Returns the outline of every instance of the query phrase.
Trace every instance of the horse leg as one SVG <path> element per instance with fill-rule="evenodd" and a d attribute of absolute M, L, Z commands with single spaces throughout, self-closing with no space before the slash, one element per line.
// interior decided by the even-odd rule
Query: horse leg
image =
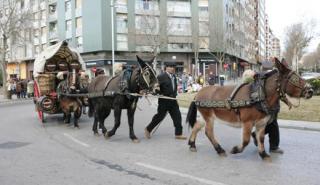
<path fill-rule="evenodd" d="M 264 145 L 265 131 L 265 125 L 256 125 L 256 135 L 258 143 L 258 148 L 260 157 L 264 160 L 267 161 L 271 161 L 271 159 L 270 155 L 266 153 Z"/>
<path fill-rule="evenodd" d="M 127 109 L 128 122 L 129 128 L 129 134 L 130 138 L 134 143 L 138 143 L 139 141 L 139 140 L 136 136 L 134 132 L 134 117 L 135 107 L 131 107 Z"/>
<path fill-rule="evenodd" d="M 96 113 L 94 113 L 94 121 L 93 125 L 92 130 L 94 134 L 94 135 L 98 136 L 99 135 L 98 130 L 97 126 L 98 128 L 98 118 Z"/>
<path fill-rule="evenodd" d="M 230 153 L 233 154 L 241 153 L 249 143 L 250 141 L 251 133 L 253 125 L 253 122 L 249 121 L 243 123 L 242 134 L 242 144 L 233 147 Z"/>
<path fill-rule="evenodd" d="M 206 122 L 205 133 L 209 140 L 211 142 L 215 149 L 217 153 L 221 156 L 226 156 L 226 152 L 225 151 L 218 142 L 216 138 L 214 136 L 214 126 L 213 117 L 210 117 L 205 120 Z"/>
<path fill-rule="evenodd" d="M 107 137 L 110 137 L 114 135 L 117 129 L 120 125 L 121 117 L 121 111 L 120 107 L 118 107 L 114 109 L 114 113 L 115 123 L 113 128 L 107 133 Z"/>
<path fill-rule="evenodd" d="M 79 106 L 74 113 L 74 126 L 75 128 L 79 128 L 78 121 L 81 115 L 82 109 L 81 111 L 81 106 Z"/>
<path fill-rule="evenodd" d="M 107 130 L 104 124 L 104 120 L 108 117 L 111 111 L 111 108 L 107 108 L 102 110 L 105 112 L 101 112 L 100 117 L 99 115 L 100 119 L 99 124 L 99 128 L 103 129 L 102 130 L 103 135 L 106 137 L 107 137 Z"/>
<path fill-rule="evenodd" d="M 196 122 L 194 126 L 193 127 L 192 132 L 189 138 L 188 145 L 190 146 L 189 150 L 190 148 L 190 151 L 194 152 L 198 151 L 196 149 L 195 140 L 196 142 L 197 133 L 201 130 L 202 126 L 200 122 Z"/>

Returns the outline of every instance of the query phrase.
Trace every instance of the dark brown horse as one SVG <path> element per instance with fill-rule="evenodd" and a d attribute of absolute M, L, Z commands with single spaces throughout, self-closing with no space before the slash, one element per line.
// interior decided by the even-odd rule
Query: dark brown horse
<path fill-rule="evenodd" d="M 68 95 L 76 94 L 80 92 L 80 78 L 77 74 L 75 70 L 72 71 L 67 74 L 67 79 L 59 83 L 58 90 L 60 94 L 59 99 L 59 101 L 60 107 L 63 113 L 63 118 L 65 123 L 70 123 L 71 115 L 73 112 L 74 114 L 74 127 L 79 128 L 78 121 L 81 116 L 82 110 L 82 102 L 81 97 L 77 97 L 69 96 Z"/>
<path fill-rule="evenodd" d="M 265 74 L 262 80 L 264 84 L 263 89 L 265 96 L 265 100 L 250 103 L 250 86 L 252 83 L 243 85 L 235 95 L 233 101 L 238 103 L 246 101 L 248 103 L 243 106 L 231 106 L 227 103 L 223 107 L 215 106 L 219 103 L 228 101 L 236 86 L 209 86 L 200 90 L 195 97 L 195 100 L 191 103 L 187 117 L 187 121 L 193 129 L 189 139 L 190 151 L 196 151 L 196 147 L 195 142 L 197 134 L 203 125 L 205 125 L 205 133 L 219 155 L 224 156 L 226 155 L 225 150 L 221 147 L 214 134 L 214 121 L 221 120 L 235 126 L 242 126 L 242 143 L 231 150 L 231 154 L 241 153 L 248 144 L 249 143 L 252 129 L 255 125 L 258 142 L 258 148 L 260 157 L 265 160 L 270 160 L 270 156 L 265 152 L 264 143 L 264 129 L 272 114 L 271 113 L 276 106 L 280 98 L 285 99 L 285 94 L 291 97 L 300 98 L 300 97 L 311 98 L 312 94 L 305 81 L 275 58 L 275 63 L 277 68 Z M 205 123 L 196 120 L 197 110 L 200 112 Z M 264 106 L 266 111 L 262 111 L 259 107 Z"/>
<path fill-rule="evenodd" d="M 131 96 L 127 93 L 144 93 L 148 91 L 154 91 L 159 85 L 154 70 L 145 62 L 137 56 L 138 66 L 130 71 L 128 81 L 123 81 L 124 75 L 122 73 L 110 79 L 110 78 L 104 75 L 100 75 L 93 79 L 89 86 L 88 93 L 102 92 L 110 95 L 106 96 L 92 98 L 89 98 L 89 116 L 94 115 L 94 123 L 92 129 L 95 135 L 98 135 L 98 130 L 97 126 L 99 121 L 99 126 L 102 130 L 102 132 L 106 138 L 113 136 L 120 125 L 121 115 L 122 109 L 127 109 L 128 122 L 130 131 L 129 136 L 134 143 L 139 141 L 134 132 L 133 123 L 134 125 L 134 115 L 139 96 Z M 108 132 L 104 125 L 104 121 L 109 115 L 112 109 L 114 110 L 114 114 L 115 120 L 114 127 Z M 123 82 L 127 83 L 127 88 L 124 92 L 121 88 L 121 85 Z"/>

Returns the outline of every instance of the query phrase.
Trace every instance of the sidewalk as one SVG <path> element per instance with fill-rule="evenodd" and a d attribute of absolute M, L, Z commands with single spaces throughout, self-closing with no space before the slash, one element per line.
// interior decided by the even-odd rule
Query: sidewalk
<path fill-rule="evenodd" d="M 12 99 L 6 99 L 3 94 L 3 90 L 4 89 L 0 88 L 0 104 L 15 103 L 24 102 L 33 100 L 33 98 L 22 98 L 18 99 L 16 95 L 12 95 Z"/>
<path fill-rule="evenodd" d="M 279 119 L 278 122 L 280 128 L 295 129 L 301 130 L 316 131 L 320 132 L 320 122 L 313 122 L 305 121 L 287 120 L 283 120 Z M 180 107 L 181 114 L 187 115 L 188 110 L 189 109 Z M 199 117 L 199 114 L 198 115 Z"/>

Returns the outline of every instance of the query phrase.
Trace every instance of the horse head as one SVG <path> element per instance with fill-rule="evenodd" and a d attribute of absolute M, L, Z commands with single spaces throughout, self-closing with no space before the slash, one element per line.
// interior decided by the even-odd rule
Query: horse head
<path fill-rule="evenodd" d="M 146 62 L 142 60 L 138 55 L 137 57 L 136 55 L 140 70 L 139 83 L 142 89 L 141 90 L 143 91 L 150 92 L 154 93 L 159 90 L 160 86 L 157 79 L 155 70 Z M 153 62 L 154 58 L 153 59 L 152 58 L 150 62 Z"/>
<path fill-rule="evenodd" d="M 295 72 L 288 68 L 286 61 L 284 59 L 280 62 L 277 58 L 274 58 L 275 65 L 279 71 L 280 76 L 279 87 L 280 93 L 284 94 L 288 94 L 291 97 L 298 98 L 303 97 L 307 99 L 311 98 L 313 94 L 313 91 L 310 85 Z"/>

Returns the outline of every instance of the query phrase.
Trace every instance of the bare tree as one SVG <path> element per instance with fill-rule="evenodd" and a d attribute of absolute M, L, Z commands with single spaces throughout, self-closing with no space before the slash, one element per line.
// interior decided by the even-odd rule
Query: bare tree
<path fill-rule="evenodd" d="M 316 50 L 313 52 L 308 53 L 303 56 L 301 60 L 302 62 L 301 66 L 302 65 L 305 69 L 312 69 L 310 70 L 314 69 L 317 70 L 320 66 L 320 44 L 319 44 Z"/>
<path fill-rule="evenodd" d="M 311 22 L 309 23 L 297 23 L 293 24 L 286 29 L 286 36 L 284 46 L 285 47 L 284 54 L 285 57 L 289 63 L 290 64 L 295 66 L 297 65 L 297 61 L 302 57 L 305 52 L 305 50 L 309 45 L 311 41 L 314 37 L 314 32 L 313 34 L 312 29 L 315 25 Z"/>
<path fill-rule="evenodd" d="M 158 0 L 153 0 L 144 2 L 144 6 L 148 6 L 147 10 L 140 10 L 139 14 L 141 14 L 135 18 L 140 20 L 136 20 L 136 24 L 140 24 L 136 26 L 136 39 L 144 46 L 148 48 L 143 48 L 143 50 L 150 52 L 153 56 L 154 57 L 153 66 L 155 70 L 156 68 L 157 60 L 157 56 L 158 56 L 162 48 L 161 48 L 167 41 L 167 40 L 161 37 L 160 34 L 160 29 L 166 27 L 168 31 L 169 26 L 171 25 L 162 25 L 160 22 L 160 14 Z"/>
<path fill-rule="evenodd" d="M 31 16 L 32 15 L 30 10 L 27 6 L 22 0 L 0 0 L 0 9 L 2 13 L 0 20 L 0 32 L 1 36 L 0 37 L 1 41 L 0 48 L 0 61 L 2 72 L 2 78 L 4 86 L 7 80 L 7 71 L 6 73 L 8 58 L 8 54 L 13 47 L 14 49 L 14 45 L 23 42 L 26 35 L 24 30 L 28 30 L 30 28 Z M 5 96 L 7 93 L 7 88 L 4 89 Z M 12 55 L 9 56 L 12 57 Z"/>

